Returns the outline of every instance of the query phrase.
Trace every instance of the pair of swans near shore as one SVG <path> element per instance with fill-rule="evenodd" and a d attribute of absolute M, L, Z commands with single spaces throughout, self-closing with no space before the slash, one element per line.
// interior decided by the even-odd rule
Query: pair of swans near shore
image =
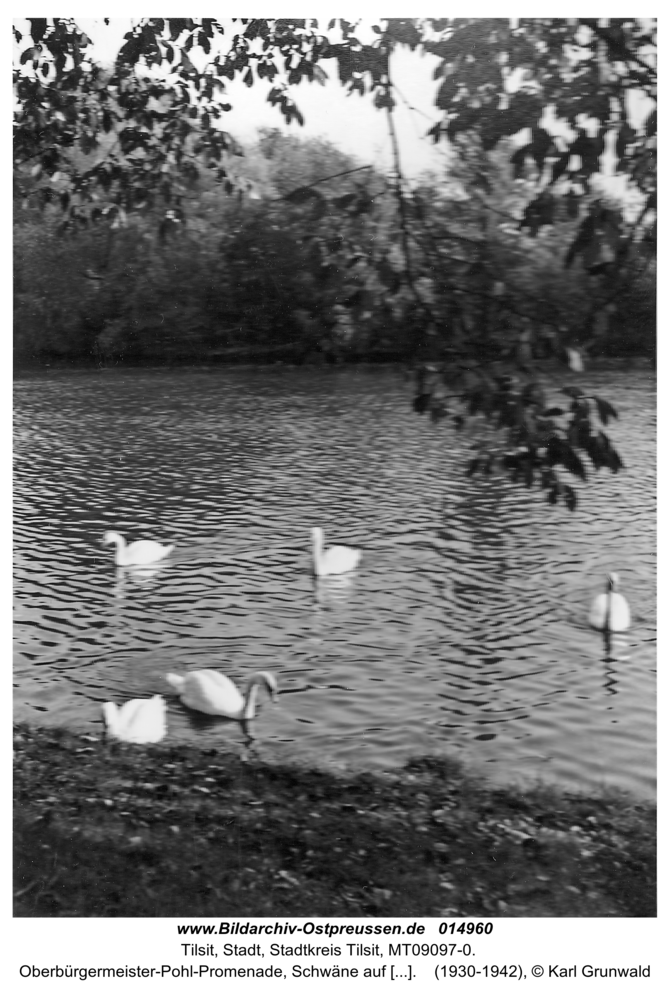
<path fill-rule="evenodd" d="M 264 686 L 272 700 L 276 700 L 278 685 L 274 675 L 266 671 L 257 672 L 249 678 L 244 696 L 230 679 L 215 670 L 203 669 L 184 675 L 168 673 L 166 679 L 187 707 L 204 714 L 223 717 L 240 721 L 247 736 L 247 723 L 255 717 L 258 692 Z M 108 735 L 122 742 L 137 743 L 155 743 L 163 739 L 167 732 L 166 717 L 166 702 L 159 694 L 149 699 L 134 699 L 120 706 L 110 702 L 103 704 L 102 709 Z"/>

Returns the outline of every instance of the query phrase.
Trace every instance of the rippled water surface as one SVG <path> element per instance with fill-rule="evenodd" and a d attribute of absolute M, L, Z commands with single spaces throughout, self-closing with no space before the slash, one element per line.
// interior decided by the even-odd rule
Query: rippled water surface
<path fill-rule="evenodd" d="M 612 782 L 643 796 L 653 795 L 655 749 L 655 388 L 650 368 L 626 364 L 580 377 L 619 408 L 621 419 L 611 431 L 627 465 L 617 476 L 602 471 L 580 495 L 580 506 L 574 515 L 500 479 L 463 476 L 472 439 L 414 415 L 408 407 L 408 388 L 391 369 L 162 369 L 40 373 L 18 378 L 15 395 L 16 718 L 101 733 L 100 703 L 162 693 L 169 697 L 169 739 L 211 746 L 243 744 L 238 723 L 196 717 L 169 694 L 165 672 L 220 667 L 239 683 L 258 668 L 277 672 L 281 693 L 275 708 L 263 703 L 254 727 L 259 754 L 335 767 L 391 767 L 419 754 L 454 753 L 495 780 L 534 777 L 583 787 Z M 633 607 L 633 627 L 606 656 L 601 636 L 586 627 L 587 605 L 614 568 Z M 116 571 L 100 537 L 112 527 L 129 537 L 177 541 L 176 553 L 153 575 Z M 363 547 L 363 561 L 354 579 L 312 584 L 308 527 L 321 524 L 330 540 Z"/>

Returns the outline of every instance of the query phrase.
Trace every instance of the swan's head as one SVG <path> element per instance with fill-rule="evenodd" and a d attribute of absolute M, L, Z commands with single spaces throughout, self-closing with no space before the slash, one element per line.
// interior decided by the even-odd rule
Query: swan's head
<path fill-rule="evenodd" d="M 610 572 L 607 577 L 609 589 L 613 591 L 618 587 L 619 583 L 619 575 L 615 572 Z"/>
<path fill-rule="evenodd" d="M 314 541 L 318 543 L 322 542 L 324 537 L 324 533 L 322 528 L 318 527 L 312 527 L 311 530 L 311 534 Z"/>
<path fill-rule="evenodd" d="M 273 702 L 277 700 L 278 683 L 273 673 L 264 671 L 256 674 L 256 680 L 265 686 Z"/>
<path fill-rule="evenodd" d="M 274 675 L 269 672 L 263 671 L 253 674 L 249 679 L 242 717 L 243 727 L 246 735 L 250 736 L 246 727 L 248 722 L 253 719 L 255 715 L 257 695 L 259 687 L 264 686 L 267 690 L 273 702 L 276 700 L 278 685 Z"/>
<path fill-rule="evenodd" d="M 107 531 L 103 536 L 102 542 L 106 545 L 115 544 L 119 542 L 123 543 L 123 538 L 119 533 L 111 531 Z"/>

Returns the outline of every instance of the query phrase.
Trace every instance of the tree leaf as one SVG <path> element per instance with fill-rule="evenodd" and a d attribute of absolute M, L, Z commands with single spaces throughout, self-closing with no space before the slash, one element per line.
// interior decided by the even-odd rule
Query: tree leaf
<path fill-rule="evenodd" d="M 31 26 L 30 33 L 33 40 L 37 45 L 45 36 L 47 28 L 47 18 L 29 18 Z"/>
<path fill-rule="evenodd" d="M 449 412 L 444 401 L 440 399 L 436 400 L 433 400 L 429 408 L 429 415 L 432 423 L 437 423 L 445 417 Z"/>
<path fill-rule="evenodd" d="M 20 59 L 20 64 L 24 65 L 28 62 L 39 56 L 39 50 L 34 46 L 27 49 L 21 54 Z"/>
<path fill-rule="evenodd" d="M 526 487 L 530 488 L 533 484 L 534 477 L 532 464 L 529 462 L 525 462 L 523 467 L 524 479 L 524 483 Z"/>
<path fill-rule="evenodd" d="M 568 167 L 570 160 L 570 153 L 566 153 L 557 158 L 552 167 L 551 176 L 551 182 L 555 183 Z"/>
<path fill-rule="evenodd" d="M 323 201 L 323 194 L 310 187 L 304 186 L 295 189 L 284 196 L 284 200 L 294 204 L 303 204 L 310 201 Z"/>
<path fill-rule="evenodd" d="M 618 420 L 618 414 L 615 408 L 608 401 L 596 396 L 592 396 L 593 399 L 596 405 L 600 421 L 605 425 L 607 425 L 609 418 L 612 417 Z"/>
<path fill-rule="evenodd" d="M 431 393 L 419 393 L 415 398 L 413 402 L 413 408 L 416 413 L 423 414 L 428 408 L 432 395 Z"/>
<path fill-rule="evenodd" d="M 561 462 L 568 471 L 584 480 L 588 479 L 585 467 L 577 454 L 567 442 L 562 442 L 561 453 Z"/>
<path fill-rule="evenodd" d="M 566 505 L 570 511 L 574 511 L 577 506 L 577 493 L 573 488 L 566 484 L 563 487 L 563 494 Z"/>
<path fill-rule="evenodd" d="M 181 65 L 183 70 L 190 74 L 190 73 L 197 74 L 196 68 L 186 53 L 186 51 L 182 48 L 180 57 L 181 59 Z"/>
<path fill-rule="evenodd" d="M 169 18 L 170 30 L 170 36 L 172 41 L 175 41 L 186 28 L 186 19 L 182 18 Z"/>

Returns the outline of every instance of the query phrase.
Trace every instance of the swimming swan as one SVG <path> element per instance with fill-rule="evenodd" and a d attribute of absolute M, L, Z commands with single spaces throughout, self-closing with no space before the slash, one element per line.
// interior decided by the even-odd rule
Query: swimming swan
<path fill-rule="evenodd" d="M 192 709 L 210 715 L 218 715 L 233 719 L 245 721 L 254 718 L 258 691 L 263 684 L 266 688 L 275 702 L 278 685 L 274 675 L 268 672 L 258 672 L 252 675 L 248 681 L 244 698 L 234 683 L 224 675 L 214 670 L 205 669 L 189 673 L 184 676 L 168 673 L 166 679 L 179 695 L 183 704 Z"/>
<path fill-rule="evenodd" d="M 164 545 L 154 541 L 144 540 L 137 541 L 127 545 L 123 536 L 116 532 L 108 531 L 103 535 L 103 545 L 116 544 L 115 563 L 120 566 L 135 566 L 153 563 L 168 556 L 175 546 L 171 545 Z"/>
<path fill-rule="evenodd" d="M 625 597 L 616 591 L 619 581 L 618 574 L 610 573 L 607 578 L 608 582 L 608 588 L 606 592 L 597 596 L 592 603 L 589 616 L 589 623 L 593 628 L 607 632 L 615 632 L 624 631 L 629 628 L 631 620 L 630 607 Z"/>
<path fill-rule="evenodd" d="M 342 546 L 335 546 L 324 550 L 324 533 L 322 529 L 315 526 L 312 530 L 314 571 L 317 576 L 341 574 L 351 571 L 358 565 L 361 557 L 360 550 Z"/>
<path fill-rule="evenodd" d="M 166 734 L 166 703 L 161 696 L 157 695 L 149 699 L 133 699 L 119 707 L 113 703 L 109 702 L 102 705 L 103 716 L 110 736 L 124 742 L 135 743 L 158 743 Z"/>

